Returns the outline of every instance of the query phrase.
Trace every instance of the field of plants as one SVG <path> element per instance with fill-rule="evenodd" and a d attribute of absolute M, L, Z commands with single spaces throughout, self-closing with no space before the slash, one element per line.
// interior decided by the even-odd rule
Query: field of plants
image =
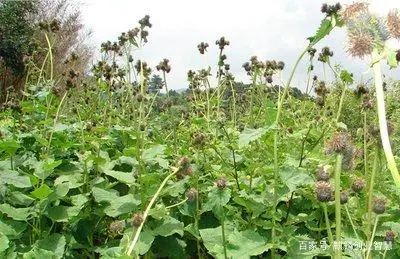
<path fill-rule="evenodd" d="M 261 60 L 254 56 L 242 65 L 252 83 L 238 83 L 230 70 L 229 59 L 224 52 L 230 45 L 229 39 L 222 37 L 213 42 L 201 42 L 197 47 L 198 58 L 213 47 L 220 53 L 209 67 L 187 73 L 188 89 L 181 92 L 173 91 L 168 83 L 168 75 L 174 72 L 173 61 L 159 57 L 161 61 L 155 68 L 136 56 L 137 50 L 145 48 L 152 28 L 150 16 L 144 16 L 134 28 L 122 33 L 116 40 L 101 43 L 101 59 L 94 62 L 89 73 L 78 72 L 75 65 L 82 57 L 72 51 L 64 61 L 64 73 L 57 73 L 61 62 L 56 59 L 57 31 L 64 28 L 57 20 L 40 21 L 37 33 L 44 43 L 21 60 L 6 57 L 7 25 L 1 24 L 2 37 L 0 47 L 2 81 L 0 121 L 0 258 L 337 258 L 400 258 L 400 175 L 398 171 L 400 150 L 400 81 L 383 76 L 384 69 L 399 70 L 400 50 L 391 49 L 386 43 L 389 39 L 400 40 L 400 10 L 392 10 L 385 18 L 371 13 L 367 3 L 355 3 L 348 6 L 323 4 L 321 8 L 321 24 L 315 24 L 315 33 L 304 42 L 304 50 L 295 61 Z M 370 69 L 362 82 L 355 79 L 361 77 L 346 69 L 346 64 L 330 64 L 335 50 L 317 44 L 333 30 L 347 30 L 347 53 L 355 58 L 361 58 Z M 305 89 L 292 88 L 292 81 L 300 62 L 309 64 Z M 23 67 L 23 76 L 18 87 L 5 81 L 6 67 Z M 12 19 L 8 11 L 22 2 L 17 1 L 0 1 L 0 19 Z M 323 67 L 326 73 L 320 75 L 315 73 L 315 67 Z M 289 70 L 287 79 L 282 78 L 282 70 Z M 15 22 L 24 21 L 13 16 Z"/>

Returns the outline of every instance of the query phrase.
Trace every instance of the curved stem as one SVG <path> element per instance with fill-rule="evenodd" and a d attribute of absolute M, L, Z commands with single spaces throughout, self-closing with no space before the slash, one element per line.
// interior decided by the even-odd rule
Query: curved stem
<path fill-rule="evenodd" d="M 185 203 L 186 201 L 187 203 L 188 198 L 185 198 L 185 199 L 175 204 L 165 207 L 166 209 L 170 209 L 181 205 Z"/>
<path fill-rule="evenodd" d="M 378 223 L 379 219 L 379 215 L 376 215 L 376 217 L 373 230 L 370 242 L 369 241 L 369 246 L 367 251 L 366 258 L 368 259 L 370 254 L 373 242 L 374 237 L 375 237 L 376 230 Z"/>
<path fill-rule="evenodd" d="M 395 185 L 400 189 L 400 177 L 390 143 L 387 126 L 385 106 L 383 87 L 382 74 L 381 70 L 380 57 L 379 53 L 375 49 L 372 54 L 373 61 L 373 65 L 376 93 L 378 113 L 380 133 L 383 147 L 389 169 L 392 175 Z"/>
<path fill-rule="evenodd" d="M 355 227 L 355 226 L 352 219 L 349 211 L 347 205 L 344 205 L 345 209 L 351 225 L 354 233 L 356 237 L 359 240 L 360 239 Z"/>
<path fill-rule="evenodd" d="M 46 32 L 45 34 L 46 42 L 47 42 L 49 50 L 48 50 L 50 61 L 50 80 L 54 79 L 53 78 L 53 63 L 52 46 L 49 38 Z"/>
<path fill-rule="evenodd" d="M 162 190 L 170 178 L 176 174 L 178 172 L 179 168 L 175 168 L 173 172 L 166 177 L 152 198 L 145 211 L 143 215 L 143 220 L 139 227 L 138 228 L 132 241 L 129 246 L 128 251 L 125 253 L 129 256 L 130 256 L 139 238 L 140 234 L 148 215 L 151 208 L 160 194 Z"/>
<path fill-rule="evenodd" d="M 57 109 L 56 115 L 54 119 L 53 126 L 54 127 L 55 127 L 59 116 L 60 110 L 68 93 L 67 91 L 66 91 L 63 96 Z M 52 140 L 54 129 L 51 130 L 50 134 L 46 150 L 47 153 L 48 151 L 49 153 L 50 147 Z"/>
<path fill-rule="evenodd" d="M 377 170 L 378 159 L 379 155 L 378 153 L 378 149 L 377 147 L 374 156 L 373 166 L 372 171 L 370 177 L 368 193 L 368 207 L 367 228 L 367 237 L 370 242 L 372 238 L 371 233 L 372 214 L 373 200 L 373 190 L 376 172 Z"/>

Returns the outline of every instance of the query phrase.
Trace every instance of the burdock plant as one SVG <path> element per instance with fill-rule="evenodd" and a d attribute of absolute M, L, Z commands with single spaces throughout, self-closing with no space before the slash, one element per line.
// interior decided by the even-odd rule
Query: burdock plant
<path fill-rule="evenodd" d="M 353 156 L 354 152 L 354 145 L 352 142 L 351 136 L 347 133 L 343 132 L 337 132 L 331 139 L 328 144 L 327 148 L 325 152 L 328 154 L 336 154 L 336 166 L 334 175 L 335 185 L 334 189 L 335 195 L 335 217 L 336 225 L 335 223 L 336 238 L 336 242 L 341 243 L 341 185 L 341 180 L 340 176 L 343 165 L 343 161 Z M 341 249 L 335 249 L 335 258 L 341 258 Z"/>
<path fill-rule="evenodd" d="M 386 60 L 391 67 L 396 67 L 398 63 L 396 59 L 396 51 L 390 48 L 386 42 L 391 38 L 400 39 L 400 14 L 398 10 L 394 10 L 390 11 L 386 18 L 374 14 L 369 11 L 367 3 L 361 2 L 357 2 L 346 7 L 341 14 L 341 17 L 344 21 L 347 28 L 348 41 L 347 48 L 348 53 L 354 57 L 363 59 L 367 56 L 371 56 L 371 63 L 374 73 L 374 82 L 375 84 L 380 134 L 383 148 L 389 169 L 395 182 L 396 186 L 400 188 L 400 176 L 395 161 L 390 143 L 387 126 L 381 66 L 381 61 Z"/>

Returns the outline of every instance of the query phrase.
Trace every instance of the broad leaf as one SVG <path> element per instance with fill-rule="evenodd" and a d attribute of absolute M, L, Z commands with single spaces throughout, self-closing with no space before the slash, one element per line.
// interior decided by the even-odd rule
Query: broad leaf
<path fill-rule="evenodd" d="M 22 176 L 17 173 L 19 172 L 11 171 L 0 171 L 0 184 L 9 184 L 14 186 L 18 188 L 27 188 L 32 186 L 30 180 L 31 179 L 27 176 Z"/>
<path fill-rule="evenodd" d="M 9 241 L 7 237 L 2 233 L 0 231 L 0 253 L 6 250 L 9 246 Z"/>
<path fill-rule="evenodd" d="M 164 220 L 162 224 L 158 227 L 153 230 L 154 235 L 160 235 L 166 237 L 172 235 L 176 233 L 180 235 L 181 236 L 183 235 L 184 225 L 183 223 L 169 216 L 167 216 Z"/>
<path fill-rule="evenodd" d="M 247 147 L 251 142 L 256 140 L 260 138 L 264 134 L 267 132 L 267 129 L 265 128 L 252 129 L 246 128 L 239 136 L 238 145 L 239 149 L 241 149 Z"/>
<path fill-rule="evenodd" d="M 39 240 L 36 244 L 37 248 L 53 252 L 55 254 L 56 258 L 62 258 L 63 256 L 66 243 L 66 240 L 64 236 L 60 234 L 56 233 L 55 233 L 41 240 Z"/>
<path fill-rule="evenodd" d="M 8 204 L 0 204 L 0 212 L 1 212 L 5 214 L 9 217 L 13 219 L 22 221 L 26 221 L 32 213 L 32 209 L 31 207 L 25 208 L 17 208 L 13 207 Z"/>
<path fill-rule="evenodd" d="M 284 166 L 279 170 L 279 174 L 282 180 L 287 186 L 290 190 L 291 191 L 292 191 L 296 190 L 298 186 L 305 185 L 309 185 L 313 184 L 313 180 L 311 176 L 308 175 L 306 170 L 302 168 L 300 168 L 289 166 Z"/>

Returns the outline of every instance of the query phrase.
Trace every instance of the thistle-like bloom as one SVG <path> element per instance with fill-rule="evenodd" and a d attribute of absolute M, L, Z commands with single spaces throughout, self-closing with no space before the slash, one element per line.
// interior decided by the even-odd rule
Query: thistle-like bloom
<path fill-rule="evenodd" d="M 374 40 L 371 34 L 362 31 L 358 31 L 360 32 L 351 33 L 348 38 L 348 44 L 347 51 L 351 56 L 361 58 L 372 53 L 374 46 Z"/>
<path fill-rule="evenodd" d="M 326 150 L 325 149 L 326 154 L 340 153 L 345 156 L 352 152 L 354 147 L 351 137 L 348 133 L 342 132 L 336 132 L 332 138 L 328 143 Z"/>
<path fill-rule="evenodd" d="M 315 184 L 315 191 L 317 200 L 321 202 L 327 202 L 331 200 L 332 196 L 332 188 L 329 182 L 321 181 L 320 181 Z"/>
<path fill-rule="evenodd" d="M 341 13 L 341 18 L 345 20 L 346 21 L 351 19 L 361 13 L 365 13 L 368 12 L 368 6 L 369 4 L 365 2 L 357 2 L 346 6 Z"/>
<path fill-rule="evenodd" d="M 387 27 L 392 37 L 396 38 L 396 39 L 400 40 L 400 13 L 398 9 L 393 9 L 395 10 L 390 11 L 387 17 Z"/>

